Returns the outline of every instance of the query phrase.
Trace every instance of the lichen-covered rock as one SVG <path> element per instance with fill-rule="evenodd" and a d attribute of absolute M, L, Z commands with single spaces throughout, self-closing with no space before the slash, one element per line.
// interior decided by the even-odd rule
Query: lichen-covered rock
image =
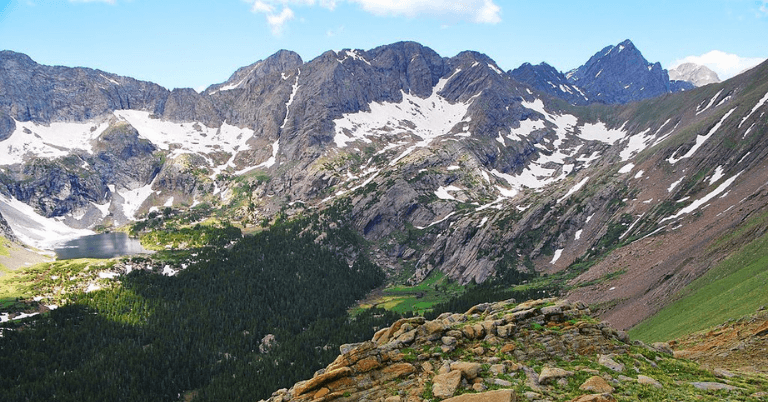
<path fill-rule="evenodd" d="M 614 389 L 606 380 L 601 377 L 596 375 L 591 377 L 584 382 L 579 388 L 580 390 L 602 394 L 607 393 L 613 393 Z"/>

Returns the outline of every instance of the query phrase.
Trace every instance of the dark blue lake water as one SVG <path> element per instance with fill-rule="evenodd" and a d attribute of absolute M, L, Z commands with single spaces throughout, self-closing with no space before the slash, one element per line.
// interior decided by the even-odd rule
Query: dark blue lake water
<path fill-rule="evenodd" d="M 93 258 L 99 258 L 104 259 L 127 255 L 144 254 L 151 253 L 142 247 L 138 239 L 129 237 L 126 233 L 117 232 L 115 233 L 106 233 L 86 236 L 69 241 L 54 249 L 58 259 Z"/>

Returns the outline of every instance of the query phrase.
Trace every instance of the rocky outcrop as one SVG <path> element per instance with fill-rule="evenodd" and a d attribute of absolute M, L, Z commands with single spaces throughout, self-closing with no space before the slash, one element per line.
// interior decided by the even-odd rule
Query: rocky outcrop
<path fill-rule="evenodd" d="M 159 149 L 148 140 L 140 137 L 138 131 L 127 122 L 115 122 L 98 137 L 94 146 L 93 166 L 100 175 L 105 183 L 117 185 L 122 188 L 133 189 L 150 183 L 162 165 L 162 156 L 154 153 Z"/>
<path fill-rule="evenodd" d="M 95 171 L 78 155 L 74 155 L 56 160 L 37 158 L 22 166 L 13 166 L 0 173 L 0 182 L 5 188 L 4 193 L 9 194 L 19 200 L 32 206 L 42 215 L 48 217 L 61 216 L 79 208 L 89 206 L 92 202 L 98 204 L 104 204 L 109 194 L 109 190 L 99 174 Z"/>
<path fill-rule="evenodd" d="M 633 400 L 651 392 L 660 400 L 697 400 L 713 390 L 727 391 L 735 398 L 746 398 L 754 389 L 732 376 L 729 380 L 714 381 L 695 366 L 637 342 L 631 344 L 626 334 L 594 319 L 584 303 L 552 298 L 518 303 L 511 301 L 479 304 L 463 314 L 445 313 L 431 321 L 421 317 L 405 318 L 377 331 L 371 340 L 362 343 L 342 345 L 336 360 L 307 380 L 273 393 L 268 402 L 309 401 L 348 401 L 415 402 L 440 400 L 445 402 L 514 401 L 600 401 Z M 627 369 L 617 372 L 598 363 L 598 355 L 626 363 Z M 691 384 L 684 395 L 676 391 L 684 384 Z"/>
<path fill-rule="evenodd" d="M 6 239 L 13 242 L 18 242 L 18 239 L 6 220 L 0 212 L 0 235 Z"/>
<path fill-rule="evenodd" d="M 556 361 L 582 356 L 592 356 L 596 353 L 626 354 L 630 347 L 626 335 L 590 318 L 590 311 L 584 304 L 555 299 L 544 299 L 517 304 L 512 301 L 482 304 L 474 307 L 464 314 L 444 313 L 434 320 L 426 320 L 422 317 L 405 318 L 376 332 L 371 341 L 341 346 L 341 353 L 336 360 L 309 380 L 298 383 L 291 388 L 276 391 L 268 401 L 419 401 L 435 398 L 453 402 L 489 400 L 496 401 L 515 401 L 523 397 L 514 392 L 512 379 L 529 383 L 543 394 L 557 386 L 558 381 L 575 373 L 556 367 Z M 534 361 L 550 364 L 537 371 L 525 365 Z"/>

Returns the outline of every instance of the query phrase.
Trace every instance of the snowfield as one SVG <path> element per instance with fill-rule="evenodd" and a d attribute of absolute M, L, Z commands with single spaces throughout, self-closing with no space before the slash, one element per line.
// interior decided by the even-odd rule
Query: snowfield
<path fill-rule="evenodd" d="M 32 207 L 14 198 L 6 196 L 0 193 L 0 211 L 17 237 L 23 242 L 34 247 L 41 249 L 51 249 L 70 240 L 80 237 L 95 234 L 92 230 L 74 229 L 55 219 L 51 218 L 47 218 L 38 214 Z"/>
<path fill-rule="evenodd" d="M 31 122 L 22 122 L 16 121 L 16 129 L 10 137 L 0 142 L 0 153 L 3 165 L 22 163 L 25 159 L 33 156 L 52 159 L 69 155 L 73 150 L 82 150 L 92 154 L 92 141 L 96 140 L 109 125 L 106 121 L 98 121 L 79 123 L 70 123 L 62 122 L 52 123 L 47 126 Z"/>
<path fill-rule="evenodd" d="M 370 143 L 371 138 L 394 135 L 412 135 L 422 139 L 401 154 L 400 159 L 418 147 L 426 147 L 434 140 L 449 133 L 455 126 L 463 121 L 467 113 L 471 100 L 465 103 L 452 103 L 438 94 L 449 80 L 461 70 L 457 70 L 454 74 L 439 81 L 428 98 L 421 98 L 401 91 L 402 101 L 398 103 L 386 102 L 373 102 L 369 105 L 370 111 L 366 111 L 344 114 L 341 118 L 334 120 L 335 128 L 334 142 L 338 148 L 345 148 L 348 143 L 359 141 Z"/>

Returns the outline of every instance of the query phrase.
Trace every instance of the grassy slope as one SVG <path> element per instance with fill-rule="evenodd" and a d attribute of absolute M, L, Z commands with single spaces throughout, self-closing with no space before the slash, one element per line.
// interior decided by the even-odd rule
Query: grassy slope
<path fill-rule="evenodd" d="M 657 314 L 641 323 L 628 332 L 633 338 L 648 341 L 663 341 L 686 335 L 724 322 L 729 319 L 735 319 L 754 313 L 759 307 L 768 305 L 768 234 L 764 234 L 739 250 L 692 283 L 683 291 L 681 299 L 663 309 Z"/>
<path fill-rule="evenodd" d="M 407 286 L 401 285 L 388 287 L 383 290 L 381 297 L 371 300 L 366 303 L 361 304 L 361 308 L 369 308 L 375 305 L 382 308 L 400 313 L 412 312 L 417 313 L 421 313 L 432 308 L 436 304 L 445 302 L 454 296 L 461 294 L 464 290 L 462 286 L 455 282 L 451 282 L 442 272 L 432 272 L 426 280 L 415 286 Z"/>

